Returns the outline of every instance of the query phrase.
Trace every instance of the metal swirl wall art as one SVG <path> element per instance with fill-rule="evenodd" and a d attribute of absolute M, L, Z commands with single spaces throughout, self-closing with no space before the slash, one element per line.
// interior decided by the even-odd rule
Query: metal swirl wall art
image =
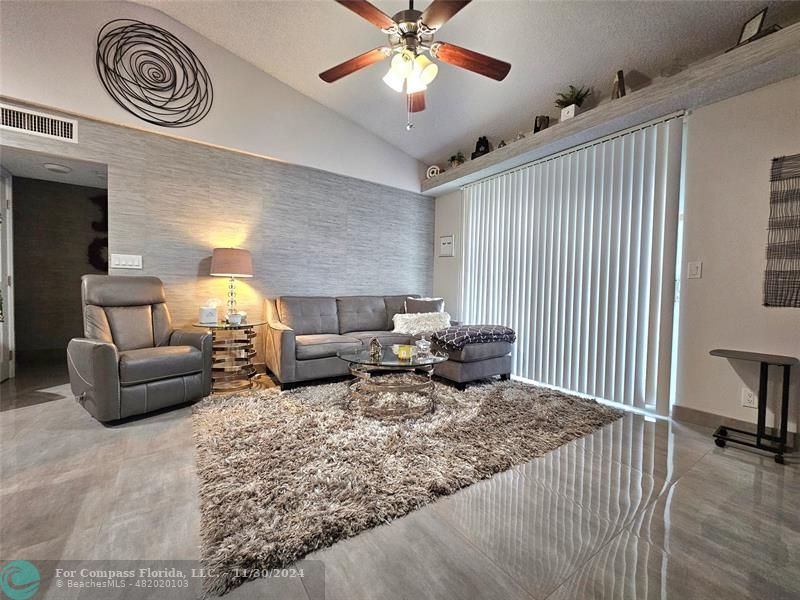
<path fill-rule="evenodd" d="M 213 100 L 213 87 L 208 73 L 199 59 L 187 46 L 171 33 L 157 26 L 133 20 L 118 19 L 109 22 L 98 32 L 96 62 L 98 74 L 105 88 L 118 104 L 135 116 L 147 122 L 164 127 L 185 127 L 195 124 L 205 117 L 211 108 Z"/>

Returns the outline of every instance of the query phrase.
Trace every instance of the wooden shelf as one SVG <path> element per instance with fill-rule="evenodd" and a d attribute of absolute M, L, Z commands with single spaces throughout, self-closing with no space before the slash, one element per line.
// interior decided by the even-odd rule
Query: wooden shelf
<path fill-rule="evenodd" d="M 439 196 L 483 178 L 678 111 L 689 110 L 717 102 L 800 74 L 800 22 L 749 44 L 696 64 L 671 77 L 660 80 L 643 89 L 616 100 L 610 101 L 564 122 L 558 123 L 549 128 L 446 171 L 440 175 L 422 182 L 421 190 L 424 195 Z"/>

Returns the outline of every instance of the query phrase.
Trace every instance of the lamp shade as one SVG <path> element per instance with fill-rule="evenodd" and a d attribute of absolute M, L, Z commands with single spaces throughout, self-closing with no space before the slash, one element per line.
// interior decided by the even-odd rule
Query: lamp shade
<path fill-rule="evenodd" d="M 252 258 L 250 252 L 244 249 L 228 248 L 214 248 L 213 253 L 210 271 L 210 275 L 215 276 L 238 277 L 253 277 Z"/>

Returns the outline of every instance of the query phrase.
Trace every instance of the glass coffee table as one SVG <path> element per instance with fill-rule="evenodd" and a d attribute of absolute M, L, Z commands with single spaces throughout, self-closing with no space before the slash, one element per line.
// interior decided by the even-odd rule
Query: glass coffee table
<path fill-rule="evenodd" d="M 337 354 L 339 358 L 349 363 L 351 373 L 356 379 L 350 386 L 349 406 L 356 405 L 364 416 L 393 420 L 419 417 L 433 411 L 435 407 L 435 383 L 432 378 L 434 366 L 448 360 L 448 355 L 435 353 L 404 359 L 397 357 L 390 347 L 384 347 L 380 354 L 373 355 L 367 350 L 341 352 Z"/>

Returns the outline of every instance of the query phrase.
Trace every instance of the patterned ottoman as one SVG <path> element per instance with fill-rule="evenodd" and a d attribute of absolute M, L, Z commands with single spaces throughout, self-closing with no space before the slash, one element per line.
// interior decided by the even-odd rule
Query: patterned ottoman
<path fill-rule="evenodd" d="M 511 371 L 511 354 L 516 337 L 514 330 L 507 327 L 494 325 L 470 325 L 466 326 L 454 326 L 434 333 L 431 338 L 433 349 L 445 353 L 449 356 L 449 360 L 436 366 L 434 371 L 436 375 L 455 383 L 459 389 L 463 389 L 466 383 L 499 375 L 501 379 L 509 379 Z"/>

